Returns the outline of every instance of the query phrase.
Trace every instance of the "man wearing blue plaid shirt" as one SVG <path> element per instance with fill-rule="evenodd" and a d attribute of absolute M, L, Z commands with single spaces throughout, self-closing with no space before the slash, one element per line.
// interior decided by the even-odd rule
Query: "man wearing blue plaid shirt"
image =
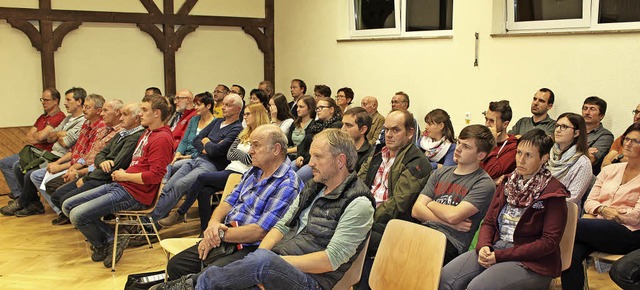
<path fill-rule="evenodd" d="M 239 184 L 228 197 L 217 206 L 204 233 L 204 239 L 199 243 L 173 257 L 167 265 L 167 272 L 170 280 L 177 279 L 184 275 L 201 272 L 203 266 L 213 265 L 222 266 L 242 258 L 256 249 L 259 243 L 266 234 L 283 216 L 304 185 L 289 165 L 289 161 L 286 157 L 287 145 L 287 138 L 279 127 L 270 124 L 258 127 L 250 136 L 251 148 L 249 152 L 252 158 L 253 167 L 244 174 Z M 208 253 L 221 245 L 221 241 L 242 244 L 243 248 L 229 255 L 221 257 L 214 257 Z M 228 227 L 231 222 L 238 222 L 238 227 Z"/>

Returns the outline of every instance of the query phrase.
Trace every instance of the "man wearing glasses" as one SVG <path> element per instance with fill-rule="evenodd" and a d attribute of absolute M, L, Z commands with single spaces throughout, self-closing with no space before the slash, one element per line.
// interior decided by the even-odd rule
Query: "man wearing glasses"
<path fill-rule="evenodd" d="M 628 162 L 627 158 L 622 153 L 622 136 L 621 136 L 614 140 L 609 150 L 609 152 L 604 158 L 601 168 L 613 163 Z M 633 119 L 633 123 L 640 123 L 640 104 L 638 104 L 636 108 L 632 111 Z"/>
<path fill-rule="evenodd" d="M 214 112 L 213 111 L 214 118 L 223 118 L 223 114 L 222 110 L 223 106 L 223 101 L 225 97 L 226 96 L 230 93 L 230 89 L 225 85 L 221 84 L 218 84 L 215 89 L 213 93 L 213 98 L 215 103 L 213 108 Z"/>
<path fill-rule="evenodd" d="M 193 93 L 188 90 L 184 89 L 177 92 L 175 97 L 176 109 L 173 119 L 170 125 L 172 131 L 172 135 L 174 142 L 174 150 L 177 148 L 181 140 L 188 125 L 189 120 L 196 115 L 193 103 Z"/>
<path fill-rule="evenodd" d="M 396 92 L 391 101 L 392 112 L 399 110 L 408 112 L 408 109 L 410 105 L 410 100 L 408 94 L 402 91 L 398 91 L 400 92 Z M 411 139 L 415 145 L 419 147 L 420 134 L 421 130 L 417 121 L 414 116 L 414 123 L 415 129 Z M 384 128 L 383 128 L 377 141 L 376 142 L 376 147 L 375 152 L 378 152 L 381 148 L 385 146 L 385 132 Z"/>
<path fill-rule="evenodd" d="M 582 108 L 582 115 L 586 124 L 587 134 L 587 142 L 589 147 L 588 156 L 591 162 L 594 175 L 598 175 L 600 171 L 603 160 L 613 142 L 614 136 L 610 131 L 604 128 L 601 122 L 605 115 L 607 107 L 606 101 L 596 96 L 592 96 L 585 99 Z"/>
<path fill-rule="evenodd" d="M 47 135 L 56 127 L 57 127 L 66 116 L 59 108 L 60 94 L 55 88 L 49 88 L 44 90 L 40 99 L 44 112 L 35 122 L 26 135 L 26 140 L 28 144 L 32 145 L 41 150 L 51 150 L 54 142 L 47 142 Z M 19 158 L 18 154 L 13 154 L 0 160 L 0 169 L 11 192 L 2 194 L 3 195 L 9 195 L 12 199 L 16 199 L 22 192 L 19 186 L 13 170 L 14 164 L 18 162 Z"/>

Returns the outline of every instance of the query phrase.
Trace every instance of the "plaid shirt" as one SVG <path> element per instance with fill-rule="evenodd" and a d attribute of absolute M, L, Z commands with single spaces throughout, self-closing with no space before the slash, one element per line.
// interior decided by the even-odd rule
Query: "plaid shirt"
<path fill-rule="evenodd" d="M 240 226 L 250 224 L 256 224 L 266 231 L 268 231 L 283 217 L 290 205 L 302 190 L 304 186 L 303 182 L 290 167 L 290 162 L 287 158 L 274 173 L 274 174 L 264 180 L 259 180 L 263 171 L 259 168 L 253 167 L 243 174 L 242 178 L 239 184 L 225 200 L 233 207 L 224 220 L 227 225 L 233 221 L 237 221 Z M 253 245 L 258 245 L 258 242 Z"/>
<path fill-rule="evenodd" d="M 82 158 L 77 161 L 85 166 L 93 165 L 96 155 L 106 147 L 106 146 L 111 140 L 121 129 L 120 123 L 113 127 L 105 126 L 97 130 L 97 135 L 96 133 L 95 139 L 88 153 Z"/>
<path fill-rule="evenodd" d="M 382 161 L 380 165 L 374 178 L 372 186 L 371 191 L 376 202 L 376 207 L 385 202 L 388 198 L 388 184 L 389 172 L 395 160 L 395 157 L 391 158 L 388 147 L 384 147 L 381 151 L 382 157 Z"/>
<path fill-rule="evenodd" d="M 72 165 L 78 162 L 78 160 L 85 156 L 89 151 L 95 140 L 99 130 L 106 126 L 102 118 L 92 123 L 88 120 L 85 121 L 81 128 L 78 139 L 76 143 L 71 150 L 72 155 L 71 164 Z"/>

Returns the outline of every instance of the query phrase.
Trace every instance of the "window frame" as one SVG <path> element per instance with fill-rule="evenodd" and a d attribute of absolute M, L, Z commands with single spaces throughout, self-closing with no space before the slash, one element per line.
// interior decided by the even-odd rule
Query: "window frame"
<path fill-rule="evenodd" d="M 505 27 L 507 32 L 516 33 L 557 30 L 558 31 L 596 31 L 619 30 L 625 30 L 640 29 L 640 21 L 632 22 L 608 23 L 598 23 L 600 0 L 583 0 L 583 17 L 579 19 L 547 20 L 537 21 L 527 21 L 515 22 L 515 0 L 505 0 L 506 4 L 506 14 Z"/>
<path fill-rule="evenodd" d="M 407 26 L 406 19 L 407 12 L 406 11 L 407 6 L 406 3 L 407 0 L 393 0 L 394 2 L 395 12 L 400 11 L 400 13 L 395 13 L 395 28 L 370 29 L 364 30 L 356 30 L 356 9 L 355 4 L 356 0 L 348 0 L 349 4 L 349 10 L 350 36 L 352 39 L 365 38 L 402 38 L 425 37 L 453 36 L 453 23 L 451 30 L 437 30 L 415 31 L 406 31 Z M 453 18 L 453 13 L 454 7 L 452 7 L 452 20 Z"/>

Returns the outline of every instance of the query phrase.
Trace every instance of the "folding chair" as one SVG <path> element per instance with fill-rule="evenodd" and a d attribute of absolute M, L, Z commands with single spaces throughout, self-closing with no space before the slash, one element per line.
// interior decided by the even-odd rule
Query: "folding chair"
<path fill-rule="evenodd" d="M 138 210 L 131 211 L 127 210 L 114 213 L 115 217 L 114 221 L 115 223 L 115 230 L 113 248 L 111 272 L 115 272 L 116 256 L 116 251 L 118 239 L 119 236 L 133 236 L 144 235 L 148 243 L 149 248 L 153 248 L 152 244 L 148 236 L 151 235 L 155 235 L 159 242 L 161 239 L 153 219 L 150 215 L 157 203 L 163 186 L 160 186 L 152 204 L 148 209 Z M 134 226 L 139 225 L 141 229 L 142 233 L 120 233 L 119 228 L 121 225 L 126 226 Z M 154 233 L 148 233 L 145 228 L 145 225 L 152 227 Z M 146 222 L 140 219 L 142 217 L 148 218 L 150 222 Z"/>

